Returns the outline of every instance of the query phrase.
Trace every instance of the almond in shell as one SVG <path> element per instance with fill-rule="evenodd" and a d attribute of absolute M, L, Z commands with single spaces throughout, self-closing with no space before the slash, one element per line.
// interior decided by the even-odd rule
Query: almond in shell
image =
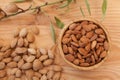
<path fill-rule="evenodd" d="M 39 59 L 35 59 L 33 63 L 33 70 L 37 71 L 38 70 L 42 68 L 43 68 L 43 66 L 40 60 L 39 62 Z"/>
<path fill-rule="evenodd" d="M 26 70 L 32 68 L 32 63 L 26 63 L 22 65 L 21 69 Z"/>
<path fill-rule="evenodd" d="M 26 28 L 25 28 L 21 29 L 21 31 L 19 33 L 20 38 L 21 37 L 25 37 L 26 36 L 28 32 Z"/>
<path fill-rule="evenodd" d="M 52 64 L 53 63 L 53 59 L 48 59 L 44 61 L 43 64 L 44 66 L 48 66 Z"/>
<path fill-rule="evenodd" d="M 18 40 L 16 37 L 13 41 L 12 39 L 11 45 L 10 43 L 11 48 L 15 48 L 17 44 Z"/>
<path fill-rule="evenodd" d="M 28 42 L 34 42 L 35 40 L 35 39 L 34 35 L 30 32 L 26 35 L 28 36 L 26 37 Z"/>

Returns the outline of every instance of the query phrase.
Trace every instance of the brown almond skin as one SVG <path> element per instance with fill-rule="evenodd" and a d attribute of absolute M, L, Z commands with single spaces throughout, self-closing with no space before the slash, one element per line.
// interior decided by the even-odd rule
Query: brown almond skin
<path fill-rule="evenodd" d="M 67 44 L 70 40 L 70 38 L 63 38 L 62 41 L 63 44 Z"/>
<path fill-rule="evenodd" d="M 81 26 L 86 25 L 88 25 L 88 21 L 82 21 L 81 24 Z"/>
<path fill-rule="evenodd" d="M 75 35 L 71 35 L 71 38 L 74 42 L 78 42 L 76 36 Z"/>
<path fill-rule="evenodd" d="M 89 52 L 91 48 L 91 43 L 88 43 L 85 48 L 85 50 Z"/>
<path fill-rule="evenodd" d="M 95 63 L 95 59 L 93 55 L 91 57 L 92 63 Z"/>
<path fill-rule="evenodd" d="M 70 54 L 74 54 L 74 52 L 72 48 L 70 47 L 68 47 L 68 51 Z"/>
<path fill-rule="evenodd" d="M 95 58 L 95 60 L 98 60 L 98 56 L 96 52 L 94 51 L 93 50 L 93 54 Z"/>
<path fill-rule="evenodd" d="M 79 48 L 78 50 L 81 55 L 87 55 L 88 52 L 83 48 Z"/>
<path fill-rule="evenodd" d="M 63 45 L 63 51 L 64 53 L 68 53 L 68 49 L 67 45 Z"/>
<path fill-rule="evenodd" d="M 100 54 L 100 58 L 102 58 L 106 57 L 107 53 L 108 52 L 104 51 Z"/>
<path fill-rule="evenodd" d="M 65 55 L 65 57 L 68 61 L 73 62 L 75 58 L 74 57 L 72 54 L 69 54 Z"/>
<path fill-rule="evenodd" d="M 77 57 L 80 59 L 82 59 L 82 57 L 80 53 L 77 53 Z"/>
<path fill-rule="evenodd" d="M 79 61 L 80 63 L 84 63 L 85 61 L 85 59 L 80 59 Z"/>
<path fill-rule="evenodd" d="M 73 62 L 75 65 L 79 65 L 79 59 L 75 59 Z"/>
<path fill-rule="evenodd" d="M 98 36 L 99 35 L 95 34 L 90 38 L 90 42 L 91 41 L 95 40 Z"/>
<path fill-rule="evenodd" d="M 108 50 L 109 49 L 109 45 L 107 41 L 106 42 L 105 40 L 104 45 L 105 50 Z"/>
<path fill-rule="evenodd" d="M 84 25 L 82 26 L 85 31 L 91 31 L 93 29 L 87 25 Z"/>
<path fill-rule="evenodd" d="M 77 24 L 74 23 L 70 25 L 69 28 L 70 30 L 74 30 L 77 25 Z"/>
<path fill-rule="evenodd" d="M 95 34 L 93 33 L 95 32 L 91 31 L 87 33 L 86 32 L 86 37 L 89 38 L 90 38 Z"/>
<path fill-rule="evenodd" d="M 93 40 L 95 41 L 92 41 L 91 45 L 91 49 L 94 49 L 96 47 L 97 43 L 97 41 Z"/>
<path fill-rule="evenodd" d="M 84 43 L 88 43 L 89 41 L 89 40 L 86 36 L 82 36 L 80 39 L 80 41 Z"/>
<path fill-rule="evenodd" d="M 88 26 L 92 28 L 90 29 L 94 29 L 97 28 L 97 25 L 93 24 L 89 24 Z"/>
<path fill-rule="evenodd" d="M 73 46 L 78 47 L 79 47 L 79 44 L 74 42 L 70 42 Z"/>
<path fill-rule="evenodd" d="M 103 34 L 105 32 L 101 29 L 99 28 L 95 30 L 95 33 L 98 34 Z"/>
<path fill-rule="evenodd" d="M 81 30 L 82 26 L 80 25 L 78 25 L 75 29 L 75 30 L 79 30 L 77 31 Z"/>

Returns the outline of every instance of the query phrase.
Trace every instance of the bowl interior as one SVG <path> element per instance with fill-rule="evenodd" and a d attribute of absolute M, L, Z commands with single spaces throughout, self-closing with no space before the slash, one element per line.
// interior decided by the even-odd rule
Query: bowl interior
<path fill-rule="evenodd" d="M 94 22 L 96 24 L 101 27 L 104 31 L 108 41 L 109 47 L 108 52 L 107 50 L 107 55 L 103 60 L 96 64 L 92 66 L 86 67 L 84 67 L 78 66 L 72 63 L 66 59 L 62 49 L 62 39 L 65 32 L 68 28 L 70 24 L 75 23 L 73 22 L 71 22 L 63 28 L 60 34 L 58 42 L 58 47 L 60 51 L 60 53 L 64 60 L 66 62 L 70 65 L 74 67 L 75 68 L 82 70 L 90 70 L 95 68 L 102 64 L 106 59 L 108 55 L 108 54 L 110 51 L 110 46 L 111 48 L 110 44 L 110 40 L 109 35 L 107 31 L 103 25 L 101 23 L 94 19 L 90 18 L 84 18 L 82 19 L 81 19 L 77 21 L 74 21 L 76 22 L 80 22 L 85 20 Z"/>

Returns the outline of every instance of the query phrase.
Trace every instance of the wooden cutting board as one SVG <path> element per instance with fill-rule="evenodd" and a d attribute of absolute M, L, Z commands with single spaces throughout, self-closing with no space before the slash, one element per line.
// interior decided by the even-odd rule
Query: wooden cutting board
<path fill-rule="evenodd" d="M 65 80 L 119 80 L 120 78 L 120 4 L 120 0 L 108 0 L 108 5 L 106 17 L 104 21 L 102 22 L 105 26 L 109 33 L 109 35 L 111 39 L 112 49 L 106 62 L 98 68 L 90 71 L 83 71 L 77 70 L 71 67 L 64 62 L 59 54 L 59 52 L 56 53 L 57 57 L 57 62 L 61 65 L 62 65 L 64 69 L 63 74 L 63 78 L 64 76 Z M 36 44 L 39 47 L 49 48 L 54 45 L 53 41 L 52 40 L 50 31 L 49 22 L 48 18 L 44 15 L 43 14 L 37 15 L 33 14 L 30 12 L 23 14 L 7 19 L 0 21 L 0 39 L 1 41 L 4 40 L 8 42 L 10 42 L 13 38 L 12 34 L 15 29 L 19 27 L 19 28 L 24 27 L 30 27 L 37 26 L 40 30 L 40 35 L 37 36 Z M 75 5 L 74 3 L 70 5 L 70 9 L 69 10 L 63 9 L 57 9 L 56 11 L 56 6 L 58 5 L 51 6 L 44 8 L 44 12 L 45 10 L 50 16 L 53 21 L 54 24 L 55 22 L 53 19 L 54 16 L 56 16 L 60 18 L 66 25 L 67 23 L 68 25 L 69 21 L 74 21 L 80 19 L 82 16 L 79 9 L 80 4 L 86 16 L 89 16 L 85 5 L 84 0 L 77 0 L 77 2 Z M 102 0 L 89 0 L 91 6 L 92 17 L 98 20 L 99 21 L 101 21 L 102 14 L 101 10 Z M 18 6 L 25 9 L 26 8 L 32 3 L 29 2 L 24 2 L 26 3 L 22 3 L 18 4 Z M 4 6 L 12 0 L 0 0 L 0 7 L 4 8 Z M 56 0 L 34 0 L 37 4 L 35 5 L 38 5 L 43 3 L 46 1 L 51 2 Z M 55 25 L 55 27 L 57 37 L 61 29 L 58 29 Z"/>

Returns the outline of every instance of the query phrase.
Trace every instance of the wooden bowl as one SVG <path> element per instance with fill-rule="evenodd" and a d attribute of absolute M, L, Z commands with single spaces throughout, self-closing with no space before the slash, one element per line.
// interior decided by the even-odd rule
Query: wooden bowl
<path fill-rule="evenodd" d="M 105 63 L 105 59 L 106 60 L 111 49 L 110 48 L 111 48 L 110 44 L 110 40 L 109 35 L 105 27 L 98 21 L 92 18 L 83 18 L 77 21 L 71 22 L 63 28 L 59 36 L 58 41 L 58 47 L 61 55 L 65 62 L 69 64 L 71 66 L 77 69 L 82 70 L 90 70 L 96 68 L 102 64 L 104 61 Z M 84 67 L 78 66 L 72 63 L 66 59 L 62 49 L 62 39 L 65 32 L 68 28 L 70 24 L 74 23 L 75 22 L 80 22 L 85 20 L 90 21 L 91 21 L 98 25 L 103 29 L 106 34 L 106 36 L 108 40 L 109 47 L 108 52 L 107 50 L 107 55 L 103 60 L 96 64 L 92 66 L 86 67 Z"/>

